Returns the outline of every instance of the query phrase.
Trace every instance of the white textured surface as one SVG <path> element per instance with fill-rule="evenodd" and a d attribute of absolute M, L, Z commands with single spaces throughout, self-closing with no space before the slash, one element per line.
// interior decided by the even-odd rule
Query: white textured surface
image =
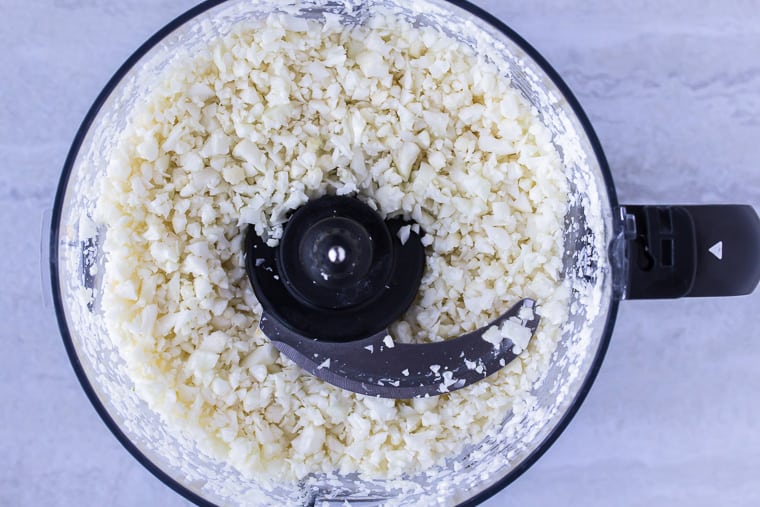
<path fill-rule="evenodd" d="M 81 390 L 68 363 L 51 310 L 42 306 L 38 258 L 42 209 L 50 206 L 65 154 L 83 115 L 105 82 L 127 56 L 153 32 L 194 3 L 187 0 L 0 0 L 0 68 L 4 69 L 0 87 L 0 259 L 0 505 L 111 505 L 116 506 L 187 505 L 128 455 L 100 421 Z M 749 203 L 760 209 L 760 4 L 755 0 L 680 2 L 675 1 L 543 0 L 528 2 L 481 0 L 476 2 L 513 27 L 547 57 L 576 93 L 598 132 L 612 166 L 621 202 Z M 608 357 L 584 406 L 560 439 L 532 469 L 485 505 L 676 506 L 760 506 L 760 293 L 745 298 L 623 303 Z"/>

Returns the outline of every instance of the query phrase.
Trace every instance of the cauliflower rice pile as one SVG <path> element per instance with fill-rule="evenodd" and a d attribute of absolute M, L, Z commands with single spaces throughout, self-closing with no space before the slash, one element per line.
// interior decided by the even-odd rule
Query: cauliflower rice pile
<path fill-rule="evenodd" d="M 103 308 L 107 327 L 127 365 L 137 392 L 175 430 L 193 438 L 204 452 L 261 481 L 293 482 L 311 473 L 358 473 L 363 477 L 391 479 L 424 471 L 461 452 L 466 444 L 479 442 L 510 413 L 528 409 L 530 388 L 545 371 L 567 316 L 569 289 L 560 281 L 563 221 L 568 199 L 564 171 L 546 128 L 506 78 L 463 45 L 430 28 L 416 28 L 391 16 L 377 15 L 363 26 L 345 27 L 334 17 L 319 22 L 272 14 L 268 19 L 236 25 L 229 34 L 211 42 L 208 50 L 178 57 L 160 76 L 157 85 L 133 112 L 109 163 L 96 218 L 107 226 Z M 253 294 L 244 268 L 243 239 L 249 224 L 276 243 L 290 211 L 323 194 L 356 195 L 386 217 L 401 215 L 417 221 L 426 232 L 427 265 L 417 300 L 390 334 L 400 342 L 445 340 L 482 327 L 524 297 L 536 298 L 543 321 L 525 352 L 497 374 L 460 391 L 426 399 L 404 400 L 370 398 L 337 388 L 307 374 L 273 348 L 257 327 L 261 309 Z"/>

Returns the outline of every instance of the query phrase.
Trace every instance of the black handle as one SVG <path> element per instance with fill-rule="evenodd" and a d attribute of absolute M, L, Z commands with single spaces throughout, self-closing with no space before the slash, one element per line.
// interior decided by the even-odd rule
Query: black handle
<path fill-rule="evenodd" d="M 753 291 L 760 280 L 760 219 L 752 207 L 747 205 L 656 206 L 652 205 L 624 205 L 625 213 L 633 217 L 636 225 L 635 236 L 628 241 L 628 299 L 657 299 L 666 298 L 745 295 Z"/>

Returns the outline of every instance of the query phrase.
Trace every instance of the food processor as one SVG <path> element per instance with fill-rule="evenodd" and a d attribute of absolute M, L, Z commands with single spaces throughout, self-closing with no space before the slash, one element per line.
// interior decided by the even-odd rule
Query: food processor
<path fill-rule="evenodd" d="M 76 135 L 65 164 L 54 206 L 50 240 L 50 264 L 54 304 L 67 352 L 85 392 L 113 434 L 149 471 L 188 499 L 200 505 L 420 505 L 477 504 L 518 478 L 554 442 L 582 403 L 600 366 L 611 335 L 619 301 L 633 299 L 744 295 L 752 292 L 760 280 L 760 221 L 751 205 L 620 205 L 600 143 L 576 99 L 550 65 L 520 37 L 500 21 L 467 2 L 436 0 L 395 1 L 309 0 L 286 2 L 271 0 L 209 0 L 188 11 L 154 35 L 128 59 L 99 95 Z M 505 438 L 488 438 L 453 456 L 439 469 L 391 482 L 349 475 L 336 478 L 315 474 L 298 482 L 266 490 L 228 465 L 208 457 L 188 439 L 169 430 L 164 421 L 137 396 L 115 344 L 105 327 L 100 306 L 100 288 L 105 259 L 101 248 L 106 230 L 92 218 L 105 164 L 132 109 L 177 52 L 201 49 L 211 38 L 224 35 L 236 22 L 282 12 L 319 21 L 327 13 L 337 15 L 343 24 L 362 24 L 376 9 L 388 9 L 417 26 L 432 27 L 460 41 L 497 66 L 537 112 L 561 158 L 570 190 L 570 201 L 564 224 L 563 276 L 571 288 L 570 312 L 547 373 L 531 389 L 539 408 L 522 414 L 505 413 L 502 426 Z M 510 321 L 534 333 L 541 316 L 527 297 L 495 321 L 473 333 L 443 342 L 417 345 L 387 342 L 387 327 L 412 303 L 422 272 L 424 255 L 414 223 L 381 219 L 350 198 L 322 198 L 306 204 L 290 217 L 278 250 L 252 231 L 246 236 L 246 268 L 254 291 L 265 310 L 259 326 L 276 347 L 310 374 L 342 388 L 372 396 L 403 398 L 430 396 L 465 387 L 498 370 L 516 356 L 508 339 L 497 348 L 482 338 L 488 328 Z M 464 357 L 483 361 L 480 369 L 460 367 Z M 432 363 L 452 373 L 444 384 Z M 315 336 L 314 323 L 319 323 L 322 336 Z M 379 356 L 360 353 L 369 349 Z"/>

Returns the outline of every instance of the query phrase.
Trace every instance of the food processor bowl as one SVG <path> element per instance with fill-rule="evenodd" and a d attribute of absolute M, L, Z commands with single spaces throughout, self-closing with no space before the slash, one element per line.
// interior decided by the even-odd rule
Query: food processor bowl
<path fill-rule="evenodd" d="M 533 464 L 561 433 L 584 399 L 596 375 L 609 341 L 619 301 L 630 292 L 630 241 L 637 236 L 636 223 L 641 217 L 619 206 L 605 157 L 588 119 L 565 84 L 545 60 L 518 35 L 494 17 L 465 1 L 417 0 L 412 2 L 376 0 L 362 2 L 350 0 L 210 0 L 188 11 L 154 35 L 127 60 L 99 95 L 78 131 L 65 164 L 55 201 L 50 240 L 50 263 L 54 302 L 66 349 L 81 384 L 102 419 L 130 453 L 167 485 L 195 503 L 226 505 L 324 505 L 341 505 L 346 501 L 359 504 L 438 505 L 476 504 L 507 485 Z M 571 199 L 564 223 L 563 275 L 571 290 L 568 318 L 546 374 L 531 389 L 531 409 L 503 414 L 503 422 L 486 440 L 467 446 L 460 455 L 450 457 L 444 466 L 395 481 L 367 480 L 351 475 L 334 478 L 314 473 L 296 484 L 283 484 L 270 490 L 224 463 L 204 455 L 190 439 L 171 431 L 163 420 L 139 398 L 113 340 L 106 329 L 100 304 L 104 258 L 102 247 L 107 230 L 95 222 L 93 213 L 109 158 L 135 104 L 154 86 L 162 69 L 179 55 L 202 51 L 210 39 L 225 35 L 236 22 L 281 11 L 318 21 L 326 12 L 338 15 L 344 24 L 361 24 L 377 9 L 389 9 L 418 26 L 431 26 L 466 44 L 488 61 L 493 62 L 531 104 L 550 131 L 566 172 Z"/>

